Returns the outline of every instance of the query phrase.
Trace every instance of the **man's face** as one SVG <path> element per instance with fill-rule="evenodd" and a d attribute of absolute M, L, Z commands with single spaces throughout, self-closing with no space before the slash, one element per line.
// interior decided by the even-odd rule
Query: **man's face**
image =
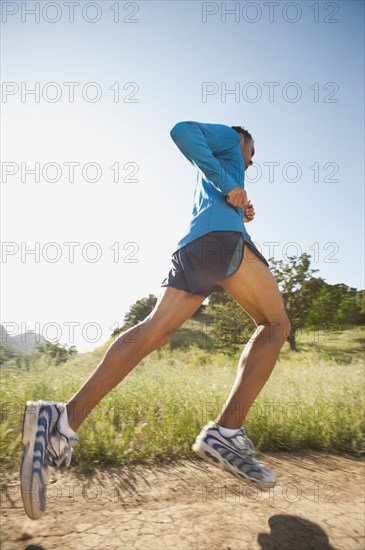
<path fill-rule="evenodd" d="M 243 135 L 244 134 L 239 134 L 240 136 L 240 146 L 245 165 L 245 170 L 247 170 L 249 166 L 253 165 L 252 157 L 254 156 L 255 152 L 254 146 L 252 141 L 250 140 L 246 141 Z"/>

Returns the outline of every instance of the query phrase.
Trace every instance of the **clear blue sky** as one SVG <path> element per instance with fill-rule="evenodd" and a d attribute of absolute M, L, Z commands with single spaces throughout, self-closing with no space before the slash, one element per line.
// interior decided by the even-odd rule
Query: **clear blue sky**
<path fill-rule="evenodd" d="M 364 2 L 280 2 L 270 22 L 269 7 L 260 2 L 219 2 L 119 2 L 119 22 L 114 22 L 116 1 L 95 2 L 97 8 L 85 8 L 87 1 L 75 7 L 73 23 L 64 2 L 44 12 L 45 2 L 40 2 L 39 23 L 21 7 L 34 10 L 35 2 L 3 2 L 2 45 L 2 78 L 6 93 L 2 101 L 2 171 L 18 170 L 3 183 L 2 237 L 9 255 L 3 256 L 2 321 L 20 329 L 40 330 L 48 340 L 57 337 L 84 352 L 102 344 L 133 302 L 149 294 L 159 295 L 161 282 L 170 267 L 170 256 L 189 219 L 196 174 L 170 139 L 169 131 L 178 120 L 193 120 L 244 126 L 254 135 L 257 166 L 248 170 L 246 188 L 256 210 L 256 220 L 246 226 L 249 234 L 267 258 L 273 249 L 276 260 L 299 251 L 313 255 L 312 266 L 330 285 L 341 282 L 359 289 L 364 287 L 363 253 L 364 111 Z M 134 172 L 136 181 L 114 182 L 111 167 L 119 162 L 121 179 Z M 21 181 L 21 167 L 31 169 L 37 161 L 40 167 L 40 182 L 27 173 Z M 68 170 L 70 162 L 79 162 L 72 182 Z M 40 258 L 20 253 L 39 246 Z M 34 88 L 39 85 L 39 102 L 25 91 Z M 237 14 L 224 14 L 224 4 L 231 9 L 239 3 Z M 75 82 L 73 103 L 69 99 L 70 86 L 63 83 Z M 81 169 L 93 162 L 102 172 L 98 182 L 96 168 Z M 69 242 L 78 243 L 71 263 Z M 120 102 L 113 100 L 119 82 Z M 69 326 L 74 323 L 74 337 L 70 337 Z M 97 91 L 102 95 L 98 101 L 92 101 Z M 215 92 L 204 96 L 204 88 Z M 272 163 L 278 163 L 272 177 Z M 100 260 L 91 262 L 97 252 Z M 119 248 L 119 262 L 114 256 Z"/>

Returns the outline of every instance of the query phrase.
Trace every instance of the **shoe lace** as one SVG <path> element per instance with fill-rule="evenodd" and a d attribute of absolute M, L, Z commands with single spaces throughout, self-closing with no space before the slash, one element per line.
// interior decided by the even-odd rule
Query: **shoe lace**
<path fill-rule="evenodd" d="M 247 454 L 251 456 L 255 454 L 256 450 L 254 445 L 252 441 L 248 438 L 244 429 L 242 428 L 240 432 L 234 437 L 236 444 L 239 449 L 243 451 Z"/>
<path fill-rule="evenodd" d="M 50 465 L 59 467 L 65 462 L 66 467 L 69 467 L 72 458 L 73 450 L 66 436 L 65 436 L 56 428 L 53 434 L 50 438 L 47 448 L 47 460 Z"/>

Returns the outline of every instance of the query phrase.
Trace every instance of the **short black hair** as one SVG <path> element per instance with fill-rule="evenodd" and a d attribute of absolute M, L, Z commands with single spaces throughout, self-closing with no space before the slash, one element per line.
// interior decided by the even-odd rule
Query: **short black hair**
<path fill-rule="evenodd" d="M 237 132 L 243 134 L 245 141 L 252 141 L 254 144 L 254 140 L 252 136 L 247 130 L 240 126 L 230 126 Z"/>

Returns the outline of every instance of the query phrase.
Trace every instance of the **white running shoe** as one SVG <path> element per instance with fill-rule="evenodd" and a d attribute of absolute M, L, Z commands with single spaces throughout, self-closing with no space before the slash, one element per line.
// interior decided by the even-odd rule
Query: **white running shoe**
<path fill-rule="evenodd" d="M 228 471 L 243 481 L 247 482 L 265 489 L 273 487 L 276 482 L 276 477 L 273 472 L 261 464 L 254 458 L 255 448 L 252 442 L 247 436 L 243 427 L 237 435 L 230 437 L 224 437 L 219 431 L 218 424 L 211 420 L 201 431 L 191 449 L 200 457 L 206 461 L 213 464 L 222 469 Z"/>
<path fill-rule="evenodd" d="M 21 487 L 21 492 L 25 513 L 32 519 L 39 519 L 46 512 L 46 493 L 49 474 L 48 465 L 59 466 L 64 460 L 68 466 L 71 460 L 72 449 L 78 442 L 77 438 L 67 438 L 60 433 L 57 426 L 58 421 L 67 404 L 63 403 L 40 401 L 27 401 L 23 419 L 22 441 L 24 448 L 20 471 Z"/>

